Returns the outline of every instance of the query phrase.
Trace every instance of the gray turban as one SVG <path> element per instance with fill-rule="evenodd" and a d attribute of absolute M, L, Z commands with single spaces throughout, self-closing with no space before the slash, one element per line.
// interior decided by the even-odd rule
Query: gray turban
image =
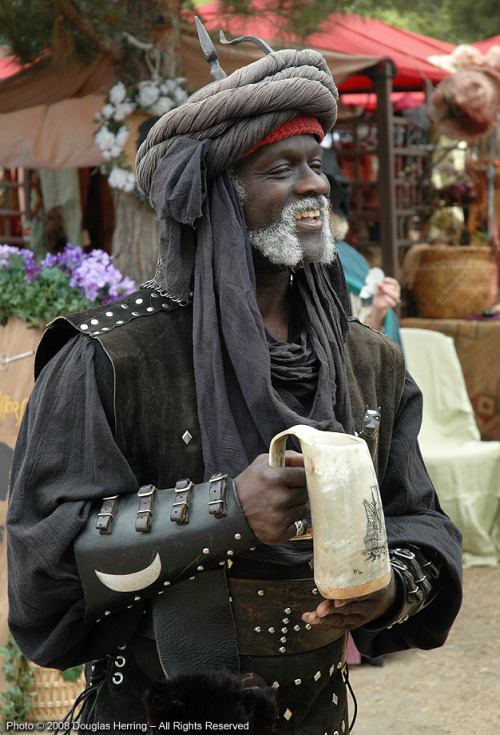
<path fill-rule="evenodd" d="M 212 178 L 233 164 L 276 128 L 290 121 L 301 113 L 316 116 L 326 133 L 331 130 L 336 121 L 338 92 L 323 55 L 313 50 L 287 50 L 274 52 L 236 71 L 226 78 L 205 86 L 194 94 L 181 106 L 164 115 L 153 127 L 137 154 L 137 179 L 142 190 L 147 194 L 151 192 L 152 179 L 160 160 L 166 155 L 179 137 L 184 136 L 200 141 L 211 140 L 211 145 L 204 158 L 208 178 Z"/>

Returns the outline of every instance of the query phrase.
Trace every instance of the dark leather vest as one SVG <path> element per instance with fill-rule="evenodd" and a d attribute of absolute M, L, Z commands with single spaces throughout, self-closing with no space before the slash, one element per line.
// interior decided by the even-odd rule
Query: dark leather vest
<path fill-rule="evenodd" d="M 144 289 L 118 302 L 88 311 L 57 319 L 49 325 L 38 350 L 35 366 L 37 373 L 56 351 L 77 331 L 98 340 L 111 360 L 115 376 L 115 434 L 117 442 L 138 479 L 139 484 L 151 483 L 159 487 L 172 487 L 179 478 L 188 477 L 195 483 L 203 481 L 204 471 L 201 448 L 201 434 L 197 415 L 196 394 L 192 356 L 192 306 L 180 307 L 150 289 Z M 384 476 L 388 460 L 394 419 L 403 389 L 405 372 L 404 358 L 399 346 L 386 337 L 353 320 L 350 325 L 346 346 L 346 365 L 352 410 L 356 431 L 361 434 L 363 416 L 367 407 L 380 410 L 381 418 L 378 447 L 374 462 L 380 484 Z"/>

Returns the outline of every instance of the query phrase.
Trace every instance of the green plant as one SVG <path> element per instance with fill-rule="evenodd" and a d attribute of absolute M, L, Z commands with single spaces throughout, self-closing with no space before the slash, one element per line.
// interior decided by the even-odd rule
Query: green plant
<path fill-rule="evenodd" d="M 99 249 L 85 255 L 80 248 L 67 245 L 63 252 L 57 255 L 48 255 L 38 268 L 32 251 L 4 245 L 0 247 L 0 324 L 5 325 L 9 317 L 17 317 L 22 321 L 36 327 L 43 327 L 58 315 L 79 311 L 108 302 L 134 291 L 135 283 L 121 274 L 112 264 L 110 256 Z"/>
<path fill-rule="evenodd" d="M 9 686 L 7 690 L 1 694 L 1 702 L 0 707 L 2 724 L 25 722 L 32 705 L 33 684 L 34 674 L 28 660 L 22 653 L 9 632 L 6 644 L 0 650 L 0 654 L 4 659 L 4 664 L 2 669 Z"/>

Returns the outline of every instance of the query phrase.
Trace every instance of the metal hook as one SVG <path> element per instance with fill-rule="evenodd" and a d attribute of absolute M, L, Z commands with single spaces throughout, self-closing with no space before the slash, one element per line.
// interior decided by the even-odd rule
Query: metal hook
<path fill-rule="evenodd" d="M 212 41 L 208 33 L 199 19 L 196 15 L 195 20 L 200 43 L 204 57 L 210 64 L 210 72 L 212 80 L 215 81 L 226 78 L 228 76 L 220 66 L 218 54 Z"/>
<path fill-rule="evenodd" d="M 227 40 L 223 31 L 221 29 L 219 35 L 219 40 L 221 44 L 228 45 L 233 45 L 237 44 L 241 42 L 250 42 L 255 44 L 262 50 L 267 54 L 273 53 L 273 49 L 262 39 L 258 37 L 254 36 L 247 35 L 241 36 L 230 41 Z"/>

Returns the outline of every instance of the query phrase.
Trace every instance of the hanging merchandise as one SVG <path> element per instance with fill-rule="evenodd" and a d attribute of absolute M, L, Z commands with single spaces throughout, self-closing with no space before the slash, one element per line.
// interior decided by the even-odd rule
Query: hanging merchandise
<path fill-rule="evenodd" d="M 451 138 L 471 142 L 482 140 L 492 132 L 500 117 L 500 47 L 494 45 L 484 57 L 475 47 L 460 45 L 449 57 L 440 57 L 440 64 L 453 73 L 439 83 L 430 96 L 429 103 L 429 115 L 439 130 Z"/>

